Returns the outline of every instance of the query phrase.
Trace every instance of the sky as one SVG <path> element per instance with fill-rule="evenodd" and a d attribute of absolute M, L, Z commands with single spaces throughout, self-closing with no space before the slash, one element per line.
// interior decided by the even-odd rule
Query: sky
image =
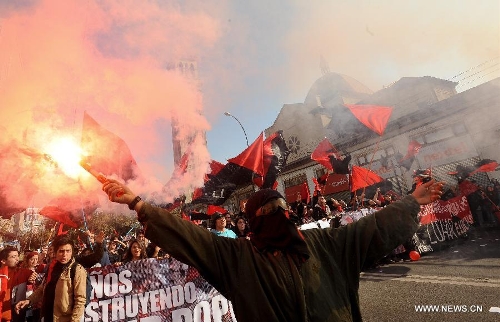
<path fill-rule="evenodd" d="M 104 127 L 126 141 L 147 180 L 136 186 L 138 192 L 156 189 L 166 183 L 174 170 L 171 136 L 171 117 L 178 119 L 180 138 L 187 138 L 206 131 L 207 147 L 198 139 L 193 149 L 195 168 L 183 185 L 200 185 L 210 159 L 224 163 L 246 148 L 245 134 L 236 120 L 223 114 L 229 112 L 240 121 L 251 144 L 264 129 L 273 124 L 283 104 L 303 102 L 312 84 L 321 76 L 320 57 L 324 57 L 331 71 L 350 76 L 376 91 L 404 77 L 430 76 L 459 81 L 458 92 L 500 76 L 500 3 L 496 0 L 433 1 L 427 0 L 388 1 L 297 1 L 289 0 L 267 1 L 244 1 L 84 0 L 0 0 L 0 148 L 9 147 L 13 141 L 45 152 L 49 142 L 65 135 L 79 141 L 83 111 L 87 112 Z M 35 189 L 38 193 L 37 203 L 59 195 L 70 186 L 68 179 L 45 169 L 36 169 Z M 179 60 L 192 60 L 198 63 L 198 78 L 195 82 L 166 67 Z M 19 163 L 3 154 L 0 174 L 4 177 L 11 173 L 23 170 Z M 17 202 L 36 202 L 21 199 Z"/>

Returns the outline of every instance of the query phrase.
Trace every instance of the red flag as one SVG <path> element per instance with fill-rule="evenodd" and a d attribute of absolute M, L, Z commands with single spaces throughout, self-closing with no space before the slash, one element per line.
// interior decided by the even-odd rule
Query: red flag
<path fill-rule="evenodd" d="M 289 151 L 287 147 L 281 131 L 277 131 L 268 137 L 263 143 L 263 157 L 264 175 L 261 177 L 258 176 L 253 178 L 253 182 L 261 188 L 270 188 L 274 189 L 278 186 L 276 180 L 278 175 L 285 166 Z"/>
<path fill-rule="evenodd" d="M 190 217 L 183 212 L 181 213 L 182 219 L 189 221 L 190 221 Z"/>
<path fill-rule="evenodd" d="M 200 198 L 203 194 L 203 189 L 201 188 L 197 188 L 193 190 L 192 200 L 194 200 Z"/>
<path fill-rule="evenodd" d="M 316 177 L 313 177 L 312 180 L 315 186 L 314 191 L 315 194 L 316 192 L 317 191 L 321 191 L 321 188 Z"/>
<path fill-rule="evenodd" d="M 114 174 L 118 176 L 125 181 L 137 178 L 140 174 L 135 160 L 132 155 L 130 150 L 125 142 L 121 138 L 103 127 L 89 115 L 85 111 L 84 116 L 82 130 L 81 146 L 87 156 L 84 161 L 90 164 L 92 168 L 106 176 Z"/>
<path fill-rule="evenodd" d="M 260 189 L 263 186 L 264 182 L 264 178 L 261 176 L 254 176 L 252 179 L 253 184 L 257 185 Z"/>
<path fill-rule="evenodd" d="M 89 215 L 97 209 L 98 205 L 98 198 L 92 195 L 88 195 L 83 200 L 81 196 L 73 197 L 70 196 L 66 197 L 60 197 L 52 200 L 40 210 L 40 215 L 44 216 L 53 220 L 74 228 L 77 228 L 83 220 L 83 215 Z"/>
<path fill-rule="evenodd" d="M 173 199 L 175 200 L 171 203 L 161 205 L 160 207 L 169 211 L 173 211 L 179 208 L 184 206 L 184 203 L 186 198 L 184 195 Z"/>
<path fill-rule="evenodd" d="M 58 229 L 57 236 L 61 235 L 65 235 L 67 234 L 69 230 L 64 231 L 64 225 L 63 223 L 59 223 L 59 227 Z"/>
<path fill-rule="evenodd" d="M 72 213 L 57 206 L 44 206 L 40 211 L 40 215 L 42 215 L 53 220 L 63 223 L 69 226 L 74 228 L 78 228 L 78 224 L 72 220 L 74 219 L 74 218 Z"/>
<path fill-rule="evenodd" d="M 209 163 L 210 171 L 206 177 L 205 176 L 205 181 L 207 181 L 208 180 L 210 175 L 215 175 L 219 173 L 224 167 L 224 164 L 214 160 L 211 160 L 210 165 Z"/>
<path fill-rule="evenodd" d="M 384 180 L 374 172 L 368 169 L 361 167 L 357 166 L 353 166 L 352 170 L 351 185 L 351 191 L 353 192 L 359 189 L 364 188 Z"/>
<path fill-rule="evenodd" d="M 301 189 L 301 199 L 307 204 L 311 203 L 310 202 L 310 194 L 309 187 L 307 182 L 304 182 Z"/>
<path fill-rule="evenodd" d="M 317 179 L 318 183 L 322 186 L 326 185 L 328 178 L 330 174 L 327 171 L 326 173 L 322 175 L 322 176 Z"/>
<path fill-rule="evenodd" d="M 414 140 L 410 142 L 409 143 L 406 155 L 404 156 L 403 157 L 399 151 L 396 155 L 396 159 L 399 165 L 407 170 L 409 170 L 414 161 L 416 156 L 419 152 L 422 146 L 418 141 Z"/>
<path fill-rule="evenodd" d="M 459 183 L 459 189 L 460 193 L 466 196 L 471 195 L 469 194 L 473 193 L 479 189 L 479 187 L 475 184 L 467 180 L 464 180 Z"/>
<path fill-rule="evenodd" d="M 407 154 L 399 161 L 401 162 L 412 157 L 415 157 L 419 152 L 422 146 L 418 141 L 414 140 L 410 142 L 409 143 L 407 150 Z"/>
<path fill-rule="evenodd" d="M 218 212 L 222 214 L 224 214 L 228 212 L 225 208 L 219 206 L 213 205 L 208 205 L 207 208 L 207 214 L 211 216 L 212 215 L 216 212 Z"/>
<path fill-rule="evenodd" d="M 334 156 L 336 159 L 340 159 L 340 156 L 338 152 L 335 148 L 330 142 L 327 138 L 324 138 L 318 145 L 311 155 L 311 159 L 319 163 L 329 170 L 334 171 L 333 167 L 330 161 L 330 156 Z"/>
<path fill-rule="evenodd" d="M 209 177 L 204 186 L 202 196 L 191 202 L 218 205 L 223 204 L 239 186 L 251 184 L 256 175 L 264 178 L 266 172 L 264 170 L 264 151 L 263 132 L 247 149 L 246 149 L 236 157 L 229 160 L 227 164 L 215 175 Z"/>
<path fill-rule="evenodd" d="M 496 170 L 496 168 L 500 165 L 495 161 L 491 161 L 489 162 L 484 164 L 480 166 L 475 170 L 470 173 L 469 176 L 471 176 L 479 172 L 491 172 Z"/>
<path fill-rule="evenodd" d="M 263 133 L 261 133 L 259 137 L 246 149 L 236 157 L 228 160 L 228 162 L 235 164 L 248 169 L 261 176 L 265 175 L 264 174 L 264 165 L 263 161 L 264 147 Z"/>
<path fill-rule="evenodd" d="M 357 119 L 366 126 L 373 131 L 381 136 L 384 132 L 389 119 L 392 113 L 392 107 L 388 107 L 371 105 L 346 105 Z"/>
<path fill-rule="evenodd" d="M 186 173 L 189 162 L 191 152 L 191 148 L 189 147 L 183 155 L 180 160 L 178 166 L 177 164 L 176 170 L 178 173 L 178 175 L 182 175 Z"/>
<path fill-rule="evenodd" d="M 191 156 L 191 149 L 192 148 L 188 147 L 176 166 L 171 177 L 168 182 L 164 185 L 162 189 L 164 192 L 172 190 L 171 189 L 171 187 L 181 180 L 184 175 L 187 171 L 187 170 Z"/>
<path fill-rule="evenodd" d="M 224 164 L 214 160 L 211 160 L 209 167 L 210 168 L 209 173 L 205 174 L 204 179 L 205 183 L 210 180 L 210 178 L 216 175 L 224 168 Z M 194 189 L 192 196 L 192 200 L 198 199 L 198 198 L 202 197 L 204 192 L 202 187 L 199 187 Z"/>

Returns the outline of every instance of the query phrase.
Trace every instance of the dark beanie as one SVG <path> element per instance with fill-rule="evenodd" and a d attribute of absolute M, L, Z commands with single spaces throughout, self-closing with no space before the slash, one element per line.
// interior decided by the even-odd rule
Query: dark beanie
<path fill-rule="evenodd" d="M 211 220 L 215 221 L 216 220 L 223 217 L 225 218 L 225 216 L 220 212 L 214 212 L 213 216 L 212 214 Z"/>
<path fill-rule="evenodd" d="M 268 202 L 274 199 L 280 198 L 284 198 L 278 191 L 271 189 L 261 189 L 253 194 L 248 200 L 245 207 L 245 214 L 249 219 L 254 217 L 257 210 Z"/>

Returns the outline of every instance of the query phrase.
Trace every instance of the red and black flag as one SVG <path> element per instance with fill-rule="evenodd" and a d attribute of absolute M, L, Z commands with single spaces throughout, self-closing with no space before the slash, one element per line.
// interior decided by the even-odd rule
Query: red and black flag
<path fill-rule="evenodd" d="M 211 216 L 212 215 L 216 212 L 218 212 L 222 214 L 226 214 L 228 212 L 225 208 L 215 205 L 208 205 L 207 208 L 207 215 Z"/>
<path fill-rule="evenodd" d="M 276 181 L 279 174 L 285 166 L 290 151 L 287 147 L 281 131 L 278 131 L 267 138 L 263 143 L 263 156 L 264 174 L 260 177 L 256 177 L 261 180 L 254 178 L 253 182 L 257 184 L 261 189 L 270 188 L 275 189 L 277 183 Z"/>
<path fill-rule="evenodd" d="M 228 160 L 228 164 L 234 164 L 249 170 L 253 173 L 262 176 L 264 175 L 264 164 L 263 160 L 264 154 L 264 147 L 263 132 L 247 149 L 246 149 L 236 157 Z"/>
<path fill-rule="evenodd" d="M 471 176 L 478 173 L 483 172 L 490 172 L 498 170 L 499 164 L 495 160 L 489 159 L 482 159 L 473 166 L 465 166 L 461 164 L 456 166 L 456 170 L 447 174 L 455 176 L 459 183 Z"/>
<path fill-rule="evenodd" d="M 471 176 L 479 172 L 491 172 L 496 171 L 499 166 L 499 165 L 496 161 L 489 159 L 483 159 L 476 164 L 476 169 L 469 174 L 469 176 Z"/>
<path fill-rule="evenodd" d="M 174 198 L 173 202 L 157 205 L 160 207 L 168 211 L 173 211 L 183 207 L 185 203 L 186 197 L 184 195 Z"/>
<path fill-rule="evenodd" d="M 455 176 L 457 180 L 459 183 L 463 181 L 469 177 L 471 173 L 475 170 L 475 167 L 471 166 L 466 166 L 459 164 L 458 166 L 457 164 L 455 171 L 448 172 L 449 175 Z"/>
<path fill-rule="evenodd" d="M 351 155 L 349 154 L 341 158 L 335 158 L 334 156 L 330 156 L 330 160 L 334 173 L 339 174 L 349 174 L 350 172 L 349 168 L 349 164 L 351 160 Z"/>
<path fill-rule="evenodd" d="M 216 175 L 224 168 L 224 164 L 214 160 L 211 160 L 210 164 L 209 165 L 209 171 L 204 177 L 204 183 L 206 183 L 212 177 Z M 193 201 L 199 198 L 203 197 L 203 187 L 198 187 L 193 191 L 192 198 Z"/>
<path fill-rule="evenodd" d="M 201 212 L 197 211 L 194 210 L 189 213 L 189 218 L 190 216 L 191 221 L 200 220 L 207 220 L 211 218 L 211 216 L 206 213 Z"/>
<path fill-rule="evenodd" d="M 236 157 L 228 160 L 228 162 L 216 175 L 210 175 L 204 186 L 202 195 L 191 203 L 203 203 L 207 204 L 220 205 L 239 187 L 245 185 L 252 184 L 254 176 L 264 176 L 263 152 L 264 148 L 263 139 L 262 133 L 251 145 Z"/>
<path fill-rule="evenodd" d="M 319 163 L 329 170 L 334 171 L 330 158 L 331 157 L 338 159 L 340 159 L 340 155 L 336 149 L 327 138 L 324 138 L 318 145 L 312 153 L 311 155 L 311 159 Z"/>
<path fill-rule="evenodd" d="M 210 164 L 209 165 L 210 172 L 207 174 L 206 175 L 204 179 L 205 182 L 210 179 L 210 177 L 215 175 L 219 173 L 224 167 L 224 164 L 215 160 L 211 160 Z"/>
<path fill-rule="evenodd" d="M 349 174 L 349 164 L 351 160 L 351 156 L 349 155 L 342 157 L 338 151 L 330 142 L 327 138 L 324 138 L 318 145 L 311 155 L 311 159 L 321 164 L 330 171 L 339 174 Z"/>
<path fill-rule="evenodd" d="M 403 156 L 398 152 L 396 155 L 396 159 L 398 163 L 401 167 L 403 167 L 408 171 L 411 167 L 414 161 L 416 156 L 419 152 L 422 147 L 422 144 L 415 140 L 414 140 L 410 142 L 409 143 L 406 154 L 407 155 Z"/>
<path fill-rule="evenodd" d="M 137 164 L 128 146 L 123 139 L 103 127 L 88 114 L 84 112 L 82 131 L 81 144 L 82 149 L 86 155 L 83 161 L 90 164 L 92 168 L 106 176 L 112 175 L 116 175 L 124 181 L 132 180 L 138 178 L 140 174 Z"/>
<path fill-rule="evenodd" d="M 327 182 L 328 178 L 330 174 L 331 173 L 327 172 L 326 173 L 319 177 L 318 178 L 314 177 L 313 176 L 312 180 L 315 186 L 313 193 L 314 198 L 315 197 L 322 194 L 323 192 L 323 190 Z"/>

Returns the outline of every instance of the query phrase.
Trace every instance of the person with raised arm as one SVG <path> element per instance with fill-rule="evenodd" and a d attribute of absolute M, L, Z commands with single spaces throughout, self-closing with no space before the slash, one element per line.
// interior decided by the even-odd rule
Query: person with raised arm
<path fill-rule="evenodd" d="M 432 180 L 416 188 L 412 194 L 360 220 L 339 228 L 312 229 L 301 231 L 288 219 L 288 205 L 280 193 L 271 189 L 263 189 L 256 192 L 248 199 L 245 209 L 251 233 L 250 241 L 243 238 L 231 239 L 218 236 L 160 208 L 143 201 L 126 186 L 115 180 L 110 180 L 102 185 L 111 201 L 127 205 L 137 212 L 139 221 L 143 224 L 146 237 L 178 260 L 197 269 L 200 274 L 225 297 L 232 302 L 233 309 L 238 322 L 263 321 L 269 322 L 362 321 L 358 291 L 361 271 L 372 265 L 410 237 L 417 230 L 420 206 L 441 198 L 443 183 Z"/>

